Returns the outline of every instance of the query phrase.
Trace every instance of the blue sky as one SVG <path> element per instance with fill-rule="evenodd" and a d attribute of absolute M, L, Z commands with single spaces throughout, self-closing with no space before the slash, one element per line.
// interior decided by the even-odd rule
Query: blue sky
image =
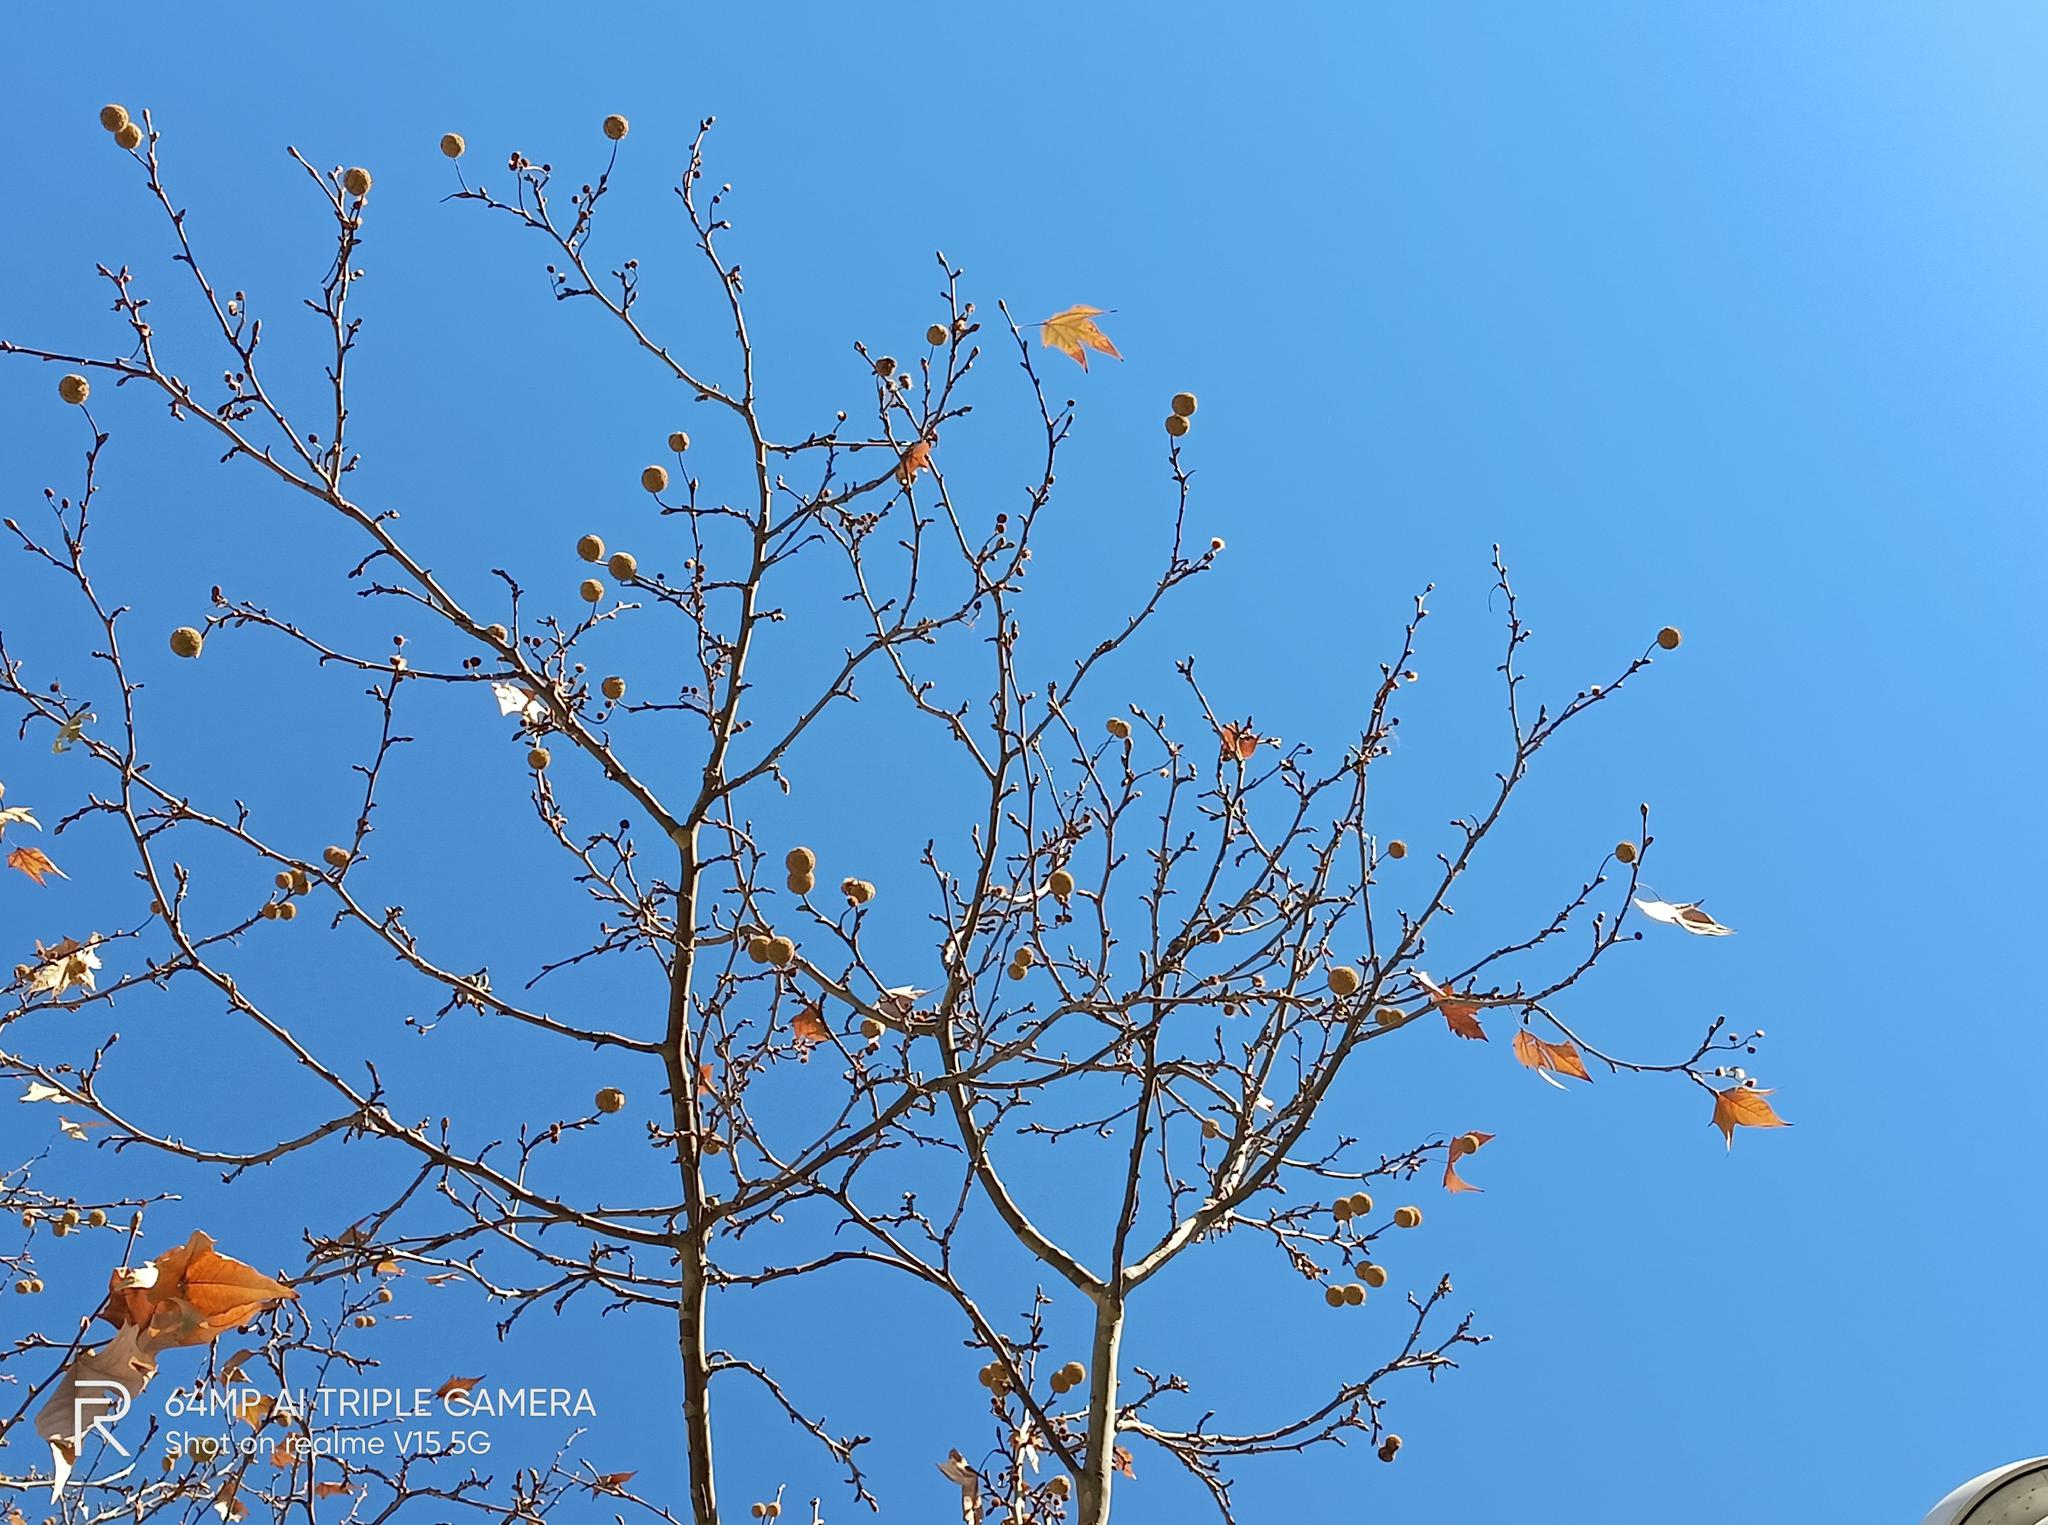
<path fill-rule="evenodd" d="M 634 534 L 632 473 L 688 405 L 586 312 L 548 302 L 536 241 L 459 204 L 435 140 L 460 129 L 486 172 L 513 147 L 587 178 L 606 111 L 634 121 L 603 250 L 649 266 L 651 320 L 685 349 L 721 338 L 664 191 L 700 115 L 717 113 L 711 177 L 730 181 L 771 417 L 796 427 L 865 395 L 850 343 L 908 351 L 931 316 L 935 248 L 965 266 L 970 296 L 1032 316 L 1092 301 L 1128 359 L 1057 377 L 1084 406 L 1040 568 L 1078 617 L 1117 606 L 1167 507 L 1157 420 L 1172 390 L 1200 392 L 1195 530 L 1228 538 L 1225 562 L 1121 668 L 1134 697 L 1163 695 L 1182 651 L 1266 725 L 1335 745 L 1416 587 L 1438 583 L 1429 648 L 1392 789 L 1425 842 L 1484 789 L 1499 737 L 1488 550 L 1502 543 L 1533 625 L 1532 682 L 1567 695 L 1677 623 L 1686 646 L 1557 748 L 1464 920 L 1529 913 L 1653 804 L 1660 891 L 1707 902 L 1740 936 L 1646 938 L 1584 998 L 1607 1033 L 1669 1051 L 1717 1012 L 1771 1035 L 1756 1067 L 1796 1127 L 1723 1146 L 1686 1087 L 1610 1080 L 1568 1097 L 1460 1052 L 1425 1072 L 1454 1112 L 1417 1125 L 1491 1128 L 1482 1196 L 1430 1200 L 1428 1260 L 1495 1338 L 1446 1383 L 1398 1400 L 1399 1465 L 1333 1452 L 1245 1473 L 1246 1516 L 1570 1520 L 1911 1517 L 1964 1476 L 2039 1448 L 2035 1383 L 2048 1341 L 2038 1288 L 2040 1004 L 2029 982 L 2042 667 L 2036 622 L 2048 285 L 2048 14 L 2022 4 L 1141 7 L 640 7 L 578 21 L 561 8 L 370 4 L 336 17 L 258 8 L 209 31 L 168 9 L 18 14 L 0 136 L 10 147 L 0 333 L 93 350 L 116 347 L 93 261 L 144 270 L 180 335 L 164 231 L 92 116 L 104 99 L 154 110 L 174 187 L 221 279 L 282 314 L 319 273 L 319 222 L 285 146 L 376 171 L 356 403 L 364 488 L 400 502 L 435 564 L 563 580 L 576 533 Z M 148 630 L 188 618 L 225 565 L 258 602 L 337 597 L 346 541 L 135 402 L 109 397 L 107 491 L 126 537 L 105 573 Z M 820 1401 L 872 1433 L 888 1512 L 941 1510 L 927 1461 L 977 1434 L 951 1368 L 892 1359 L 893 1293 L 853 1282 L 826 1297 L 740 1315 L 736 1335 L 767 1356 L 843 1341 Z M 1163 1287 L 1133 1334 L 1261 1418 L 1336 1341 L 1327 1312 L 1265 1265 Z M 258 714 L 256 801 L 316 831 L 348 798 L 340 710 L 253 642 L 166 726 L 171 761 L 202 768 Z M 523 779 L 496 767 L 451 811 L 429 772 L 395 806 L 393 867 L 466 892 L 438 915 L 451 933 L 514 939 L 551 904 L 503 888 Z M 601 1449 L 657 1481 L 669 1403 L 636 1331 L 557 1327 L 488 1360 L 526 1379 L 591 1350 L 605 1360 Z M 908 884 L 923 810 L 856 759 L 807 778 L 800 829 Z M 79 444 L 43 367 L 0 365 L 0 492 L 16 517 L 72 483 Z M 207 1226 L 280 1262 L 326 1181 L 280 1181 L 202 1195 Z M 270 1103 L 158 1028 L 165 1086 L 214 1119 Z M 735 1426 L 735 1498 L 818 1472 L 766 1412 Z M 424 1314 L 387 1352 L 408 1381 L 475 1364 L 476 1322 Z M 68 615 L 16 557 L 0 562 L 0 628 L 59 639 Z M 337 968 L 306 990 L 310 1022 L 387 1021 L 377 972 Z M 8 949 L 89 905 L 84 873 L 41 894 L 0 884 Z M 424 1071 L 547 1105 L 513 1055 L 454 1046 Z M 1125 1518 L 1183 1518 L 1193 1495 L 1142 1458 Z M 0 749 L 11 800 L 67 787 L 45 747 Z M 983 423 L 990 483 L 1025 447 Z M 57 1247 L 81 1287 L 105 1272 L 91 1247 Z M 8 1118 L 9 1158 L 40 1146 L 32 1125 Z"/>

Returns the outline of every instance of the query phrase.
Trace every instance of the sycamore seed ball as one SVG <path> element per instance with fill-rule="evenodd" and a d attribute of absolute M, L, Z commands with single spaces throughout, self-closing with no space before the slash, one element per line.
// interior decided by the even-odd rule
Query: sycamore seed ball
<path fill-rule="evenodd" d="M 815 889 L 815 877 L 808 873 L 792 873 L 787 876 L 786 883 L 789 890 L 798 895 L 808 895 Z"/>
<path fill-rule="evenodd" d="M 349 851 L 337 845 L 330 845 L 323 850 L 323 860 L 331 867 L 338 869 L 347 867 L 352 860 Z"/>
<path fill-rule="evenodd" d="M 615 702 L 622 700 L 627 691 L 626 681 L 619 675 L 606 676 L 601 685 L 601 692 L 606 699 Z"/>
<path fill-rule="evenodd" d="M 1401 1438 L 1397 1435 L 1389 1435 L 1378 1449 L 1376 1454 L 1381 1461 L 1387 1463 L 1393 1462 L 1401 1447 Z"/>
<path fill-rule="evenodd" d="M 1379 1288 L 1384 1286 L 1388 1278 L 1388 1273 L 1383 1266 L 1376 1264 L 1366 1264 L 1360 1268 L 1359 1273 L 1362 1281 L 1372 1288 Z"/>
<path fill-rule="evenodd" d="M 1349 1306 L 1361 1306 L 1366 1300 L 1367 1290 L 1363 1285 L 1356 1283 L 1347 1284 L 1341 1289 L 1344 1302 Z"/>
<path fill-rule="evenodd" d="M 1625 865 L 1630 865 L 1636 863 L 1638 856 L 1638 849 L 1632 842 L 1622 841 L 1617 844 L 1614 850 L 1614 855 L 1619 862 Z"/>
<path fill-rule="evenodd" d="M 1370 1214 L 1374 1205 L 1372 1197 L 1364 1192 L 1357 1192 L 1346 1199 L 1350 1206 L 1353 1215 L 1362 1217 Z"/>
<path fill-rule="evenodd" d="M 604 588 L 601 582 L 595 579 L 586 579 L 579 585 L 579 595 L 586 603 L 595 604 L 601 601 L 604 595 Z"/>
<path fill-rule="evenodd" d="M 298 913 L 298 909 L 296 905 L 286 901 L 276 907 L 276 919 L 287 921 L 294 919 Z"/>
<path fill-rule="evenodd" d="M 857 905 L 865 904 L 872 899 L 876 891 L 872 882 L 850 877 L 842 880 L 841 891 L 852 904 Z"/>
<path fill-rule="evenodd" d="M 597 1091 L 594 1098 L 596 1107 L 599 1112 L 607 1114 L 614 1114 L 622 1110 L 626 1103 L 625 1092 L 615 1087 L 604 1087 Z"/>
<path fill-rule="evenodd" d="M 1048 887 L 1057 899 L 1064 902 L 1070 898 L 1075 888 L 1075 880 L 1068 870 L 1062 868 L 1053 870 L 1048 879 Z"/>
<path fill-rule="evenodd" d="M 131 151 L 140 146 L 143 140 L 143 132 L 139 125 L 131 121 L 116 132 L 114 140 L 120 148 Z"/>
<path fill-rule="evenodd" d="M 641 484 L 648 493 L 659 494 L 667 488 L 669 479 L 666 468 L 659 465 L 650 465 L 643 469 L 641 476 Z"/>
<path fill-rule="evenodd" d="M 677 431 L 670 434 L 667 441 L 669 448 L 673 451 L 679 453 L 687 452 L 690 447 L 690 436 L 685 432 Z"/>
<path fill-rule="evenodd" d="M 1070 1386 L 1079 1386 L 1087 1380 L 1087 1369 L 1082 1362 L 1075 1360 L 1069 1362 L 1061 1369 L 1061 1373 L 1066 1379 Z"/>
<path fill-rule="evenodd" d="M 1121 740 L 1130 738 L 1131 733 L 1131 727 L 1128 721 L 1120 717 L 1110 717 L 1106 722 L 1106 729 L 1111 736 Z"/>
<path fill-rule="evenodd" d="M 383 1287 L 378 1290 L 377 1299 L 378 1303 L 389 1304 L 395 1300 L 395 1294 L 391 1288 Z"/>
<path fill-rule="evenodd" d="M 1181 392 L 1174 395 L 1171 404 L 1174 415 L 1184 418 L 1190 418 L 1197 412 L 1197 398 L 1192 392 Z"/>
<path fill-rule="evenodd" d="M 1404 840 L 1394 839 L 1387 844 L 1386 852 L 1389 857 L 1397 860 L 1405 857 L 1408 850 Z"/>
<path fill-rule="evenodd" d="M 1333 1203 L 1331 1207 L 1332 1216 L 1336 1221 L 1341 1222 L 1348 1220 L 1353 1214 L 1349 1198 L 1340 1198 Z"/>
<path fill-rule="evenodd" d="M 82 405 L 89 398 L 91 389 L 89 380 L 81 374 L 72 373 L 61 377 L 58 386 L 58 392 L 61 400 L 70 405 Z"/>
<path fill-rule="evenodd" d="M 1178 413 L 1168 415 L 1164 422 L 1165 430 L 1171 437 L 1178 438 L 1185 436 L 1188 432 L 1190 426 L 1188 420 Z"/>
<path fill-rule="evenodd" d="M 577 553 L 582 560 L 592 563 L 598 563 L 606 558 L 605 542 L 596 534 L 587 534 L 577 542 Z"/>
<path fill-rule="evenodd" d="M 939 346 L 946 342 L 949 332 L 944 325 L 934 324 L 928 328 L 926 336 L 928 343 L 933 346 Z"/>
<path fill-rule="evenodd" d="M 1397 1025 L 1403 1020 L 1404 1014 L 1400 1009 L 1393 1007 L 1380 1007 L 1374 1013 L 1375 1022 L 1382 1027 L 1389 1027 Z"/>
<path fill-rule="evenodd" d="M 630 552 L 615 552 L 608 560 L 607 568 L 614 580 L 623 582 L 632 580 L 637 575 L 637 560 Z"/>
<path fill-rule="evenodd" d="M 347 169 L 343 176 L 343 188 L 351 195 L 358 198 L 366 197 L 372 187 L 372 177 L 368 170 L 359 166 Z"/>
<path fill-rule="evenodd" d="M 87 1219 L 89 1226 L 96 1228 L 105 1227 L 109 1220 L 105 1209 L 95 1208 L 88 1214 Z"/>
<path fill-rule="evenodd" d="M 785 869 L 791 873 L 814 873 L 817 865 L 816 853 L 806 846 L 797 846 L 789 850 L 785 858 Z"/>
<path fill-rule="evenodd" d="M 1657 637 L 1657 645 L 1666 650 L 1675 650 L 1680 646 L 1682 639 L 1681 633 L 1676 627 L 1666 626 L 1659 630 Z"/>
<path fill-rule="evenodd" d="M 768 961 L 777 968 L 785 967 L 793 960 L 796 949 L 793 940 L 786 937 L 779 936 L 770 940 Z"/>
<path fill-rule="evenodd" d="M 551 762 L 550 754 L 545 748 L 535 747 L 529 751 L 528 758 L 529 766 L 536 771 L 545 770 Z"/>
<path fill-rule="evenodd" d="M 460 159 L 466 150 L 466 141 L 462 135 L 451 132 L 443 135 L 440 141 L 441 152 L 449 159 Z"/>
<path fill-rule="evenodd" d="M 771 939 L 764 935 L 758 935 L 749 939 L 746 950 L 750 960 L 758 964 L 769 962 L 772 944 Z"/>
<path fill-rule="evenodd" d="M 1404 1229 L 1413 1229 L 1422 1223 L 1422 1213 L 1419 1208 L 1412 1206 L 1403 1206 L 1396 1209 L 1394 1215 L 1394 1222 L 1397 1227 Z"/>
<path fill-rule="evenodd" d="M 200 631 L 192 627 L 177 627 L 171 634 L 169 644 L 174 655 L 188 659 L 198 658 L 203 650 L 204 639 Z"/>
<path fill-rule="evenodd" d="M 612 114 L 605 117 L 602 126 L 604 134 L 607 138 L 616 141 L 624 139 L 629 133 L 629 121 L 624 115 Z"/>
<path fill-rule="evenodd" d="M 1352 996 L 1360 988 L 1361 978 L 1359 971 L 1354 966 L 1340 965 L 1331 969 L 1328 974 L 1328 986 L 1332 993 L 1341 998 Z"/>
<path fill-rule="evenodd" d="M 871 1041 L 879 1040 L 885 1030 L 883 1024 L 877 1019 L 873 1017 L 868 1017 L 861 1020 L 860 1029 L 863 1037 Z"/>
<path fill-rule="evenodd" d="M 130 117 L 126 108 L 119 104 L 111 103 L 100 108 L 98 118 L 102 128 L 111 133 L 117 132 L 129 125 Z"/>

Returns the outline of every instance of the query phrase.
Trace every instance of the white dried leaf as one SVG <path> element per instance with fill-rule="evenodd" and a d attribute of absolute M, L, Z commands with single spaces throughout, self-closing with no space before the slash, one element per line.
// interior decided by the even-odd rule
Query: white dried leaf
<path fill-rule="evenodd" d="M 144 1332 L 140 1325 L 128 1325 L 99 1349 L 82 1353 L 67 1368 L 36 1417 L 36 1433 L 50 1445 L 53 1461 L 52 1497 L 57 1497 L 77 1460 L 84 1436 L 95 1428 L 113 1444 L 110 1426 L 125 1415 L 156 1371 L 156 1354 L 139 1343 Z"/>
<path fill-rule="evenodd" d="M 1719 923 L 1696 903 L 1678 903 L 1637 898 L 1632 902 L 1644 915 L 1655 921 L 1677 926 L 1697 936 L 1722 936 L 1733 935 L 1733 929 Z"/>

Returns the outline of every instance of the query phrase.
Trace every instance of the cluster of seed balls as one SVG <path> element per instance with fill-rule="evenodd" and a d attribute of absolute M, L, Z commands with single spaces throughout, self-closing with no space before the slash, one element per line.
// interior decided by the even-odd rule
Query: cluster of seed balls
<path fill-rule="evenodd" d="M 1183 437 L 1189 432 L 1191 421 L 1197 410 L 1198 403 L 1195 394 L 1188 392 L 1179 392 L 1171 400 L 1171 410 L 1164 422 L 1164 426 L 1169 435 L 1176 439 Z"/>
<path fill-rule="evenodd" d="M 141 126 L 132 120 L 126 108 L 119 104 L 109 104 L 101 107 L 98 118 L 101 126 L 112 135 L 117 145 L 122 149 L 132 151 L 142 144 L 144 135 Z"/>
<path fill-rule="evenodd" d="M 1367 1262 L 1359 1268 L 1359 1282 L 1325 1286 L 1325 1302 L 1332 1308 L 1361 1306 L 1366 1302 L 1368 1290 L 1383 1287 L 1388 1279 L 1384 1266 Z M 1371 1213 L 1374 1204 L 1370 1194 L 1359 1192 L 1337 1200 L 1331 1206 L 1332 1217 L 1340 1225 L 1364 1218 Z M 1419 1227 L 1423 1219 L 1422 1210 L 1409 1204 L 1394 1209 L 1393 1226 L 1404 1230 Z"/>
<path fill-rule="evenodd" d="M 1063 1395 L 1086 1384 L 1087 1368 L 1080 1360 L 1072 1360 L 1057 1369 L 1050 1378 L 1050 1386 L 1053 1393 Z M 1004 1396 L 1013 1389 L 1009 1371 L 1003 1362 L 996 1360 L 987 1364 L 976 1373 L 979 1383 L 998 1397 Z"/>
<path fill-rule="evenodd" d="M 32 1228 L 41 1217 L 47 1217 L 54 1237 L 64 1237 L 79 1227 L 104 1228 L 109 1224 L 108 1214 L 102 1209 L 95 1208 L 84 1214 L 75 1208 L 66 1208 L 53 1213 L 41 1214 L 34 1210 L 23 1211 L 21 1218 L 23 1228 Z M 22 1277 L 13 1282 L 14 1293 L 26 1295 L 39 1294 L 45 1290 L 45 1284 L 40 1277 Z"/>

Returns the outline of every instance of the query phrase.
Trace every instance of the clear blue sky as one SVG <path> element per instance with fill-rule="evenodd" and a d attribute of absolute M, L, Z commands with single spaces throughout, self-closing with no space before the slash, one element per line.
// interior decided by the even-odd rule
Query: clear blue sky
<path fill-rule="evenodd" d="M 1164 504 L 1157 419 L 1171 390 L 1199 390 L 1197 532 L 1228 537 L 1226 565 L 1126 667 L 1134 695 L 1162 694 L 1179 650 L 1277 730 L 1336 739 L 1413 589 L 1434 578 L 1439 613 L 1401 760 L 1419 841 L 1478 798 L 1498 741 L 1487 551 L 1504 544 L 1535 630 L 1533 681 L 1568 694 L 1675 622 L 1686 647 L 1555 755 L 1472 918 L 1528 912 L 1653 802 L 1660 891 L 1708 901 L 1739 937 L 1646 939 L 1585 1000 L 1616 1041 L 1665 1053 L 1716 1012 L 1771 1033 L 1758 1069 L 1796 1127 L 1723 1146 L 1688 1088 L 1611 1080 L 1564 1097 L 1496 1062 L 1438 1063 L 1451 1099 L 1418 1126 L 1492 1128 L 1480 1197 L 1437 1197 L 1417 1260 L 1447 1268 L 1495 1340 L 1441 1386 L 1399 1398 L 1400 1464 L 1335 1453 L 1246 1471 L 1245 1517 L 1573 1521 L 1908 1518 L 1971 1472 L 2039 1449 L 2041 1065 L 2032 878 L 2041 843 L 2038 591 L 2048 398 L 2048 13 L 2023 4 L 998 7 L 466 7 L 366 2 L 339 11 L 28 8 L 11 18 L 0 332 L 102 350 L 118 345 L 91 264 L 133 262 L 174 307 L 164 232 L 92 114 L 105 99 L 155 111 L 172 178 L 221 274 L 282 312 L 318 272 L 318 222 L 283 145 L 376 171 L 357 419 L 367 489 L 404 503 L 439 568 L 501 563 L 559 582 L 574 534 L 635 523 L 629 476 L 685 405 L 587 312 L 548 303 L 537 242 L 456 204 L 438 135 L 459 128 L 486 170 L 515 146 L 581 180 L 599 165 L 604 112 L 634 120 L 604 253 L 646 261 L 657 319 L 687 347 L 719 337 L 664 194 L 696 118 L 718 114 L 712 177 L 731 181 L 773 418 L 802 423 L 864 394 L 847 346 L 909 349 L 931 315 L 935 247 L 967 267 L 971 295 L 1037 316 L 1078 300 L 1105 306 L 1127 361 L 1059 379 L 1085 406 L 1042 576 L 1071 578 L 1076 609 L 1108 607 Z M 259 602 L 333 587 L 343 541 L 132 399 L 108 398 L 110 499 L 135 533 L 107 573 L 151 631 L 195 613 L 224 562 Z M 949 1507 L 928 1461 L 981 1437 L 959 1369 L 890 1366 L 891 1293 L 857 1285 L 745 1318 L 734 1340 L 757 1355 L 843 1337 L 849 1365 L 811 1388 L 840 1421 L 872 1431 L 888 1515 L 935 1519 Z M 1133 1338 L 1261 1418 L 1341 1338 L 1374 1357 L 1373 1325 L 1342 1326 L 1265 1262 L 1241 1279 L 1176 1283 Z M 642 1376 L 666 1328 L 539 1326 L 509 1353 L 449 1314 L 395 1332 L 387 1354 L 403 1381 L 471 1367 L 541 1381 L 574 1351 L 610 1359 L 594 1452 L 658 1486 L 673 1391 Z M 299 669 L 248 647 L 169 749 L 198 764 L 233 706 L 264 706 L 288 797 L 318 832 L 348 791 L 332 710 L 291 689 Z M 41 367 L 0 365 L 0 493 L 15 516 L 72 479 L 78 443 Z M 489 815 L 444 812 L 417 778 L 407 828 L 421 858 L 456 865 L 504 937 L 530 908 L 503 887 Z M 810 833 L 908 883 L 917 830 L 889 831 L 853 771 L 813 780 Z M 200 1186 L 194 1221 L 283 1263 L 307 1200 Z M 762 1413 L 735 1427 L 730 1498 L 823 1478 L 788 1426 Z M 83 887 L 0 885 L 6 957 L 87 903 Z M 1186 1519 L 1197 1501 L 1163 1461 L 1142 1457 L 1121 1518 Z M 266 1106 L 188 1054 L 163 1061 L 209 1119 Z M 375 976 L 307 989 L 315 1020 L 391 1023 Z M 0 560 L 5 629 L 58 628 L 55 596 Z M 0 751 L 11 798 L 62 794 L 60 764 L 38 747 Z M 483 1052 L 448 1078 L 517 1095 L 540 1080 Z M 523 783 L 497 768 L 473 802 L 514 812 Z M 90 1245 L 51 1262 L 87 1285 L 106 1270 Z M 6 1117 L 9 1159 L 37 1147 L 36 1123 Z"/>

